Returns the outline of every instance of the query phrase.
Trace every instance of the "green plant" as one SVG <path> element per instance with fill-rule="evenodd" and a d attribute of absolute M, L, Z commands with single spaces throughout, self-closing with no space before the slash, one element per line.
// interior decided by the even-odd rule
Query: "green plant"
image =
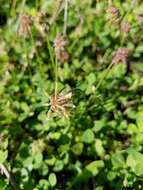
<path fill-rule="evenodd" d="M 142 13 L 143 1 L 110 1 L 76 0 L 72 1 L 64 0 L 52 1 L 41 0 L 21 1 L 17 0 L 9 1 L 0 0 L 1 11 L 0 16 L 0 89 L 0 190 L 10 190 L 14 189 L 29 190 L 77 190 L 81 188 L 85 190 L 102 190 L 106 189 L 117 190 L 142 189 L 143 171 L 143 105 L 142 88 L 143 84 L 142 43 L 142 26 L 143 20 Z"/>

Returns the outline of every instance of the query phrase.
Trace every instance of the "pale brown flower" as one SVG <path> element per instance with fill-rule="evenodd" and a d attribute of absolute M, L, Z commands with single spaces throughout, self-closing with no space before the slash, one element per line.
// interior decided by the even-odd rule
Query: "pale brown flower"
<path fill-rule="evenodd" d="M 113 54 L 113 58 L 112 62 L 115 63 L 122 63 L 126 62 L 129 56 L 130 50 L 127 48 L 120 48 Z"/>
<path fill-rule="evenodd" d="M 50 99 L 50 112 L 48 113 L 52 112 L 57 113 L 59 115 L 64 115 L 62 116 L 68 117 L 69 113 L 69 108 L 73 107 L 72 100 L 71 102 L 72 97 L 72 93 L 70 92 L 71 93 L 63 94 L 61 93 L 57 95 L 52 95 Z"/>
<path fill-rule="evenodd" d="M 32 17 L 28 15 L 24 14 L 20 16 L 20 18 L 18 30 L 17 33 L 18 31 L 18 35 L 24 37 L 24 38 L 28 36 L 29 34 L 32 23 Z"/>
<path fill-rule="evenodd" d="M 110 6 L 107 10 L 106 13 L 107 11 L 107 20 L 109 24 L 111 24 L 115 25 L 119 24 L 120 18 L 120 13 L 119 9 L 114 6 Z"/>
<path fill-rule="evenodd" d="M 54 43 L 54 47 L 55 53 L 57 60 L 59 60 L 61 62 L 67 61 L 69 59 L 69 55 L 65 50 L 65 46 L 66 46 L 68 42 L 65 38 L 66 37 L 64 37 L 60 35 L 59 35 L 55 38 Z"/>
<path fill-rule="evenodd" d="M 46 17 L 46 12 L 43 12 L 39 11 L 36 16 L 33 17 L 34 23 L 35 28 L 38 30 L 42 37 L 45 37 L 47 34 L 48 29 L 49 31 L 49 25 L 48 27 L 47 19 L 45 19 Z"/>
<path fill-rule="evenodd" d="M 129 32 L 131 28 L 131 24 L 128 22 L 122 22 L 121 25 L 121 31 L 125 33 L 128 33 Z"/>
<path fill-rule="evenodd" d="M 70 56 L 68 52 L 64 51 L 61 51 L 61 53 L 60 51 L 58 55 L 57 53 L 57 58 L 61 64 L 62 63 L 63 63 L 69 60 Z"/>
<path fill-rule="evenodd" d="M 119 9 L 113 6 L 111 6 L 107 9 L 107 13 L 114 14 L 118 16 L 120 15 Z"/>
<path fill-rule="evenodd" d="M 62 50 L 64 50 L 65 45 L 67 45 L 67 41 L 64 36 L 60 35 L 57 35 L 57 36 L 54 41 L 54 45 L 55 51 L 56 53 Z"/>

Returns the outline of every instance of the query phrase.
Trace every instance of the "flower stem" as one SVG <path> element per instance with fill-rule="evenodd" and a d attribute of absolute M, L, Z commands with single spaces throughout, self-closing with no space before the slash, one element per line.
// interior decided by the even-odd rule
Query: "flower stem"
<path fill-rule="evenodd" d="M 56 56 L 55 61 L 55 96 L 57 96 L 58 86 L 58 61 Z"/>
<path fill-rule="evenodd" d="M 114 63 L 113 61 L 112 61 L 107 68 L 105 72 L 99 81 L 95 88 L 96 92 L 98 88 L 99 90 L 99 88 L 104 80 L 108 75 L 110 70 L 112 67 Z"/>
<path fill-rule="evenodd" d="M 68 13 L 68 0 L 65 0 L 65 4 L 64 17 L 64 27 L 63 31 L 64 37 L 66 35 L 67 31 L 67 27 Z"/>

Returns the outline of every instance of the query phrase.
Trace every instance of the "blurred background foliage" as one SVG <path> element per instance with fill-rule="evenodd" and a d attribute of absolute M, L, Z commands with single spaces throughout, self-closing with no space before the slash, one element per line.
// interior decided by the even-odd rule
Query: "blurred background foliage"
<path fill-rule="evenodd" d="M 0 179 L 0 190 L 7 190 L 15 189 L 28 190 L 78 190 L 81 188 L 84 190 L 103 190 L 108 189 L 113 190 L 132 189 L 136 190 L 143 189 L 143 75 L 143 65 L 142 61 L 143 51 L 143 2 L 138 0 L 113 1 L 101 0 L 74 0 L 68 1 L 68 20 L 64 21 L 65 8 L 66 0 L 26 0 L 0 0 L 0 164 L 6 168 L 11 174 L 13 180 L 8 180 L 1 170 Z M 48 105 L 55 88 L 55 64 L 54 42 L 56 37 L 63 34 L 65 24 L 67 24 L 67 29 L 65 37 L 68 42 L 58 58 L 58 92 L 72 93 L 71 107 L 67 117 L 54 113 Z M 114 54 L 120 48 L 129 48 L 131 53 L 128 60 L 122 63 L 112 65 L 107 76 L 107 69 L 113 59 Z M 22 21 L 22 15 L 26 15 L 23 26 L 19 32 Z M 123 23 L 128 23 L 128 31 L 125 31 L 126 27 L 120 28 Z M 102 83 L 97 90 L 96 87 L 102 79 Z M 27 29 L 28 35 L 23 35 L 23 32 Z M 110 8 L 116 8 L 112 13 Z M 104 74 L 106 77 L 103 81 Z"/>

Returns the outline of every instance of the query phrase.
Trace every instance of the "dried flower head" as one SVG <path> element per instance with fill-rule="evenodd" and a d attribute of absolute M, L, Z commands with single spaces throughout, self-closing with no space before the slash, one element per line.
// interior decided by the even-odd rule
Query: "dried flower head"
<path fill-rule="evenodd" d="M 111 24 L 115 25 L 119 24 L 120 18 L 120 13 L 119 9 L 113 6 L 112 6 L 108 8 L 106 12 L 107 12 L 107 20 L 109 24 Z"/>
<path fill-rule="evenodd" d="M 120 48 L 113 54 L 113 58 L 112 62 L 115 63 L 122 63 L 126 62 L 129 56 L 130 50 L 127 48 Z"/>
<path fill-rule="evenodd" d="M 52 95 L 50 99 L 50 111 L 59 114 L 57 115 L 62 115 L 66 117 L 68 117 L 69 113 L 69 108 L 73 107 L 72 100 L 71 102 L 72 97 L 72 93 L 71 92 L 67 94 L 60 93 L 59 95 Z"/>
<path fill-rule="evenodd" d="M 64 61 L 69 59 L 69 55 L 68 54 L 65 50 L 65 46 L 66 46 L 68 42 L 63 36 L 59 35 L 55 38 L 54 43 L 54 48 L 56 57 L 60 62 L 64 62 Z"/>
<path fill-rule="evenodd" d="M 20 21 L 18 31 L 18 35 L 24 37 L 24 38 L 27 37 L 30 31 L 30 30 L 32 23 L 32 17 L 28 15 L 24 14 L 22 16 L 21 14 Z"/>
<path fill-rule="evenodd" d="M 63 63 L 69 60 L 70 56 L 68 52 L 64 51 L 63 51 L 59 52 L 59 54 L 57 55 L 57 59 L 58 59 L 60 63 Z"/>
<path fill-rule="evenodd" d="M 60 35 L 59 35 L 55 38 L 54 42 L 54 46 L 55 50 L 56 53 L 62 50 L 64 50 L 65 45 L 67 45 L 67 41 L 64 36 Z"/>
<path fill-rule="evenodd" d="M 122 22 L 121 25 L 121 31 L 124 33 L 128 33 L 129 32 L 131 28 L 131 24 L 128 22 Z"/>
<path fill-rule="evenodd" d="M 38 30 L 42 37 L 45 37 L 47 33 L 47 32 L 49 29 L 49 27 L 46 18 L 45 20 L 46 16 L 46 13 L 44 12 L 39 11 L 35 17 L 33 18 L 34 20 L 34 25 L 37 30 Z"/>

